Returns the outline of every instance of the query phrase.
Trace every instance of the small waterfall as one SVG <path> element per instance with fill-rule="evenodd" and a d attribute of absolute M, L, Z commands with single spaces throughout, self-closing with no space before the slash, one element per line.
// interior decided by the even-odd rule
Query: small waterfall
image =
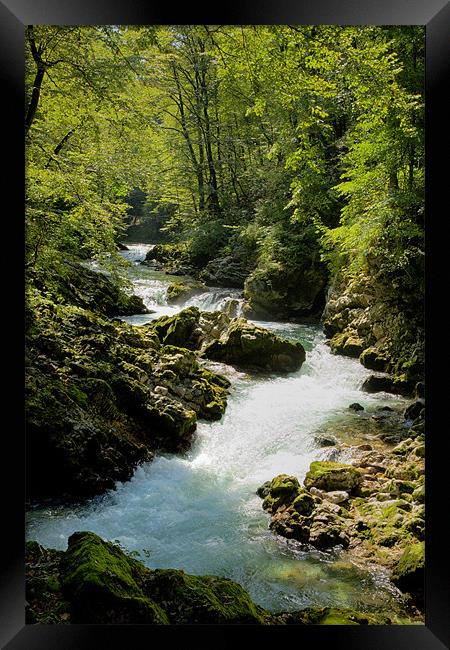
<path fill-rule="evenodd" d="M 242 297 L 242 291 L 238 289 L 226 288 L 210 287 L 208 291 L 194 296 L 186 301 L 183 307 L 196 306 L 202 311 L 226 311 L 232 317 L 241 316 L 244 300 Z"/>
<path fill-rule="evenodd" d="M 154 248 L 155 244 L 140 244 L 142 243 L 134 244 L 130 244 L 126 243 L 127 250 L 120 251 L 120 255 L 124 258 L 132 262 L 138 263 L 144 260 L 146 256 L 147 252 Z"/>

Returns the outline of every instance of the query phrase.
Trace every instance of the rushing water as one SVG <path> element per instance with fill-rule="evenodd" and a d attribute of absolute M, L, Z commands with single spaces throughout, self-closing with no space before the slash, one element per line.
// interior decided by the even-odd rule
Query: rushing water
<path fill-rule="evenodd" d="M 302 549 L 298 543 L 274 536 L 268 529 L 269 518 L 261 508 L 261 499 L 255 495 L 256 488 L 279 473 L 295 474 L 302 481 L 311 461 L 327 458 L 330 451 L 317 446 L 315 434 L 348 418 L 348 405 L 358 400 L 369 412 L 380 405 L 403 406 L 402 398 L 386 394 L 369 395 L 359 390 L 368 372 L 356 360 L 331 355 L 319 326 L 261 322 L 281 335 L 301 340 L 308 354 L 300 371 L 281 377 L 253 377 L 226 367 L 220 368 L 232 377 L 232 388 L 226 412 L 220 421 L 212 423 L 199 422 L 194 445 L 185 456 L 162 455 L 138 468 L 130 481 L 118 484 L 117 489 L 78 507 L 39 507 L 28 514 L 27 536 L 46 546 L 65 549 L 69 535 L 76 530 L 90 530 L 109 540 L 117 540 L 126 550 L 134 552 L 147 566 L 154 568 L 173 567 L 195 574 L 214 574 L 229 577 L 240 583 L 257 603 L 271 610 L 290 610 L 315 605 L 349 606 L 366 610 L 398 610 L 398 593 L 390 584 L 384 570 L 359 567 L 338 551 L 328 553 Z M 175 278 L 139 264 L 151 245 L 130 245 L 130 249 L 122 254 L 134 263 L 129 272 L 136 293 L 140 294 L 153 314 L 123 318 L 138 325 L 165 313 L 174 313 L 185 306 L 168 306 L 164 298 L 167 287 Z M 204 309 L 220 309 L 230 297 L 240 299 L 239 290 L 212 289 L 187 301 Z"/>

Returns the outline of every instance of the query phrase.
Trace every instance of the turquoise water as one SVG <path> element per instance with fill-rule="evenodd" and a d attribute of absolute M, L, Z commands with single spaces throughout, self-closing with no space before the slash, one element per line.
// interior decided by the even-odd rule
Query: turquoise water
<path fill-rule="evenodd" d="M 253 377 L 224 366 L 218 368 L 231 377 L 232 387 L 226 412 L 220 421 L 212 423 L 199 422 L 193 447 L 184 456 L 162 455 L 138 468 L 130 481 L 117 484 L 116 489 L 80 507 L 35 508 L 27 517 L 27 536 L 49 547 L 65 549 L 69 535 L 76 530 L 91 530 L 109 540 L 115 540 L 152 568 L 173 567 L 195 574 L 214 574 L 229 577 L 240 583 L 257 603 L 271 610 L 290 610 L 313 605 L 349 606 L 365 610 L 390 609 L 394 611 L 400 607 L 398 592 L 389 582 L 383 570 L 361 568 L 347 559 L 339 549 L 329 553 L 306 550 L 294 541 L 276 537 L 268 529 L 269 518 L 261 508 L 261 500 L 254 492 L 262 483 L 280 473 L 294 474 L 302 481 L 311 461 L 328 458 L 329 450 L 317 447 L 313 435 L 335 419 L 345 418 L 350 403 L 357 401 L 369 410 L 381 405 L 402 406 L 402 399 L 388 394 L 369 395 L 359 390 L 368 372 L 357 360 L 331 355 L 319 326 L 275 323 L 260 323 L 282 335 L 301 340 L 307 352 L 306 361 L 300 371 L 281 377 Z M 150 308 L 159 305 L 159 313 L 179 310 L 183 306 L 169 307 L 165 302 L 165 290 L 173 279 L 138 264 L 140 251 L 130 272 L 136 289 Z M 205 308 L 207 298 L 212 309 L 224 303 L 224 290 L 213 290 L 195 300 Z M 232 289 L 230 295 L 235 298 L 240 293 Z"/>

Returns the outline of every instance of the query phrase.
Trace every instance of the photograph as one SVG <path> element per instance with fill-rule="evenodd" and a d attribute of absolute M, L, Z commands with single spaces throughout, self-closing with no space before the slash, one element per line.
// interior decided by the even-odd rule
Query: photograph
<path fill-rule="evenodd" d="M 429 563 L 429 424 L 424 412 L 429 393 L 426 271 L 425 216 L 429 190 L 428 111 L 430 75 L 427 25 L 418 21 L 251 21 L 214 23 L 120 20 L 28 20 L 23 22 L 23 115 L 23 278 L 24 504 L 22 532 L 23 628 L 6 648 L 84 648 L 81 630 L 122 630 L 178 628 L 182 630 L 265 629 L 320 637 L 322 626 L 332 626 L 349 648 L 374 647 L 355 643 L 361 628 L 399 641 L 384 648 L 444 648 L 445 621 L 438 635 L 430 634 Z M 22 631 L 35 640 L 25 644 Z"/>

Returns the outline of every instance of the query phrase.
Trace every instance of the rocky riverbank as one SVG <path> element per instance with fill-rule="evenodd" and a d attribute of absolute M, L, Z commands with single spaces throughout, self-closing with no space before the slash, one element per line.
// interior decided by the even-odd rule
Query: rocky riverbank
<path fill-rule="evenodd" d="M 366 274 L 351 280 L 335 279 L 329 291 L 326 307 L 322 316 L 324 331 L 329 340 L 330 347 L 333 352 L 356 358 L 367 368 L 376 371 L 363 388 L 371 392 L 385 391 L 411 396 L 417 383 L 423 380 L 424 372 L 424 343 L 423 304 L 420 293 L 404 297 L 403 303 L 399 300 L 398 291 L 376 281 Z"/>
<path fill-rule="evenodd" d="M 108 278 L 80 267 L 79 276 L 72 270 L 73 278 L 58 302 L 37 289 L 30 289 L 27 298 L 26 406 L 27 410 L 27 494 L 30 499 L 83 497 L 101 493 L 114 487 L 115 482 L 129 479 L 138 463 L 151 459 L 156 450 L 179 452 L 189 448 L 199 419 L 214 420 L 220 418 L 225 410 L 230 382 L 224 377 L 206 368 L 202 359 L 221 360 L 258 371 L 288 371 L 298 369 L 305 357 L 301 344 L 287 341 L 242 319 L 232 319 L 223 312 L 202 313 L 196 308 L 187 309 L 171 318 L 164 317 L 140 328 L 109 317 L 140 305 L 145 310 L 141 300 L 135 296 L 130 297 L 114 286 Z M 87 308 L 99 290 L 106 296 L 96 309 Z"/>
<path fill-rule="evenodd" d="M 394 446 L 390 445 L 376 448 L 366 444 L 346 448 L 344 453 L 352 458 L 351 462 L 319 461 L 312 463 L 301 486 L 296 476 L 279 475 L 259 487 L 258 494 L 263 500 L 262 506 L 271 516 L 269 525 L 272 531 L 284 537 L 296 540 L 303 545 L 325 551 L 338 547 L 345 550 L 345 554 L 353 559 L 384 566 L 389 569 L 392 582 L 402 591 L 407 593 L 411 604 L 419 609 L 423 609 L 425 506 L 424 457 L 425 453 L 424 410 L 422 402 L 414 402 L 405 412 L 407 426 L 401 442 Z"/>
<path fill-rule="evenodd" d="M 352 278 L 329 275 L 322 263 L 306 255 L 302 262 L 296 264 L 269 262 L 256 265 L 253 258 L 246 259 L 239 251 L 234 255 L 228 254 L 210 261 L 204 267 L 192 263 L 187 247 L 182 244 L 158 244 L 149 252 L 143 263 L 173 274 L 194 276 L 195 282 L 173 287 L 170 294 L 172 300 L 181 295 L 194 295 L 196 283 L 200 280 L 209 285 L 243 288 L 243 314 L 249 318 L 287 320 L 299 322 L 321 321 L 331 349 L 335 353 L 360 359 L 364 366 L 375 371 L 363 389 L 371 392 L 384 391 L 411 396 L 417 383 L 424 378 L 424 345 L 423 300 L 421 289 L 406 295 L 396 281 L 389 283 L 372 259 L 366 272 Z"/>
<path fill-rule="evenodd" d="M 310 624 L 329 625 L 388 624 L 405 622 L 392 615 L 358 612 L 350 609 L 334 608 L 309 608 L 298 611 L 272 613 L 255 604 L 247 593 L 238 583 L 223 577 L 190 575 L 181 570 L 167 569 L 150 570 L 136 559 L 124 553 L 118 545 L 106 542 L 92 532 L 76 532 L 69 538 L 67 551 L 47 550 L 35 542 L 28 542 L 26 546 L 26 623 L 31 624 L 155 624 L 159 625 L 176 624 L 240 624 L 261 625 Z"/>

